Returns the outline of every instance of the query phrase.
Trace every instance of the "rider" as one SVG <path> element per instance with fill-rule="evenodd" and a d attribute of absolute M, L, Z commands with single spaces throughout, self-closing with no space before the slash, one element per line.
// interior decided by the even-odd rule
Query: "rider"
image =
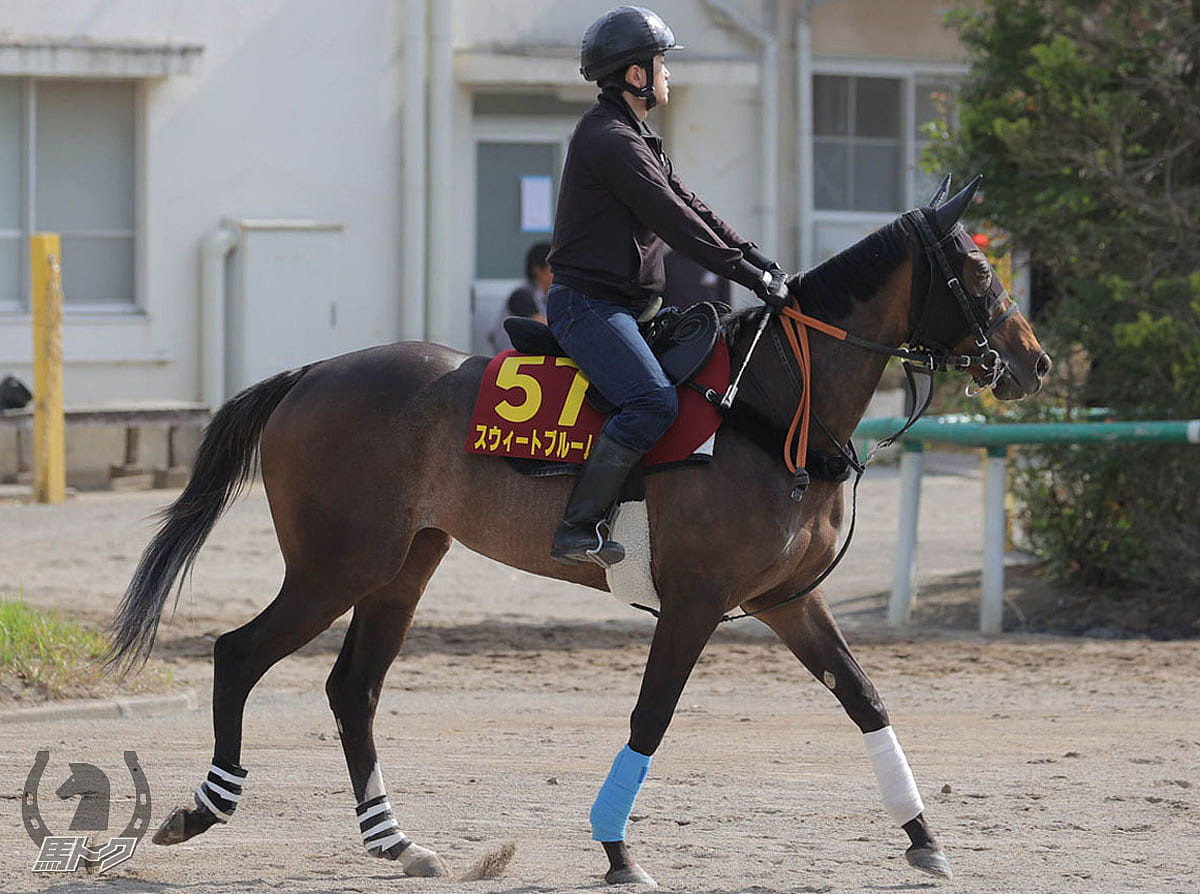
<path fill-rule="evenodd" d="M 604 537 L 600 527 L 629 472 L 675 421 L 678 410 L 676 393 L 638 330 L 638 319 L 664 287 L 664 241 L 713 272 L 747 287 L 776 309 L 789 298 L 783 271 L 719 218 L 681 182 L 663 151 L 661 138 L 646 124 L 647 113 L 656 105 L 667 105 L 669 95 L 665 52 L 679 48 L 671 30 L 658 15 L 642 7 L 622 6 L 605 13 L 586 30 L 581 47 L 581 74 L 601 87 L 597 102 L 582 116 L 571 139 L 562 177 L 549 260 L 554 280 L 548 295 L 547 321 L 558 341 L 605 398 L 618 407 L 593 446 L 554 537 L 550 556 L 567 564 L 591 560 L 607 567 L 625 558 L 623 546 Z"/>

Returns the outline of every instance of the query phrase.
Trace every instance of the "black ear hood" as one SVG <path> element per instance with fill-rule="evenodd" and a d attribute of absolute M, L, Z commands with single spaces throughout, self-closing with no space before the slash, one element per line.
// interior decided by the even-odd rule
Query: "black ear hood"
<path fill-rule="evenodd" d="M 983 178 L 981 173 L 974 178 L 957 194 L 935 209 L 934 215 L 938 232 L 942 237 L 951 231 L 959 220 L 974 197 L 980 186 Z M 942 182 L 948 186 L 948 177 Z"/>
<path fill-rule="evenodd" d="M 927 203 L 927 207 L 936 208 L 945 198 L 948 192 L 951 182 L 951 173 L 946 173 L 936 190 Z"/>

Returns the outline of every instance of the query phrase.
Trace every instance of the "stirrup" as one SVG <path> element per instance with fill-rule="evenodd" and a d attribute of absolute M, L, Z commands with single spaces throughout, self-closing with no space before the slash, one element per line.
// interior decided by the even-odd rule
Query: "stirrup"
<path fill-rule="evenodd" d="M 607 539 L 601 529 L 602 524 L 606 526 L 606 520 L 602 519 L 595 524 L 595 546 L 587 547 L 582 550 L 582 556 L 576 551 L 560 555 L 556 554 L 552 546 L 551 557 L 557 561 L 572 564 L 581 564 L 589 560 L 606 569 L 622 561 L 625 557 L 624 547 L 617 541 Z"/>
<path fill-rule="evenodd" d="M 610 567 L 624 560 L 626 555 L 623 545 L 616 541 L 606 539 L 599 534 L 599 523 L 597 523 L 597 531 L 599 543 L 597 547 L 586 551 L 587 558 L 606 570 Z"/>

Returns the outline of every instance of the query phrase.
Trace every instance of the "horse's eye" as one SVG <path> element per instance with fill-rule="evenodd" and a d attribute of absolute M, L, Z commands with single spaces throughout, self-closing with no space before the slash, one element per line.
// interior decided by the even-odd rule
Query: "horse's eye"
<path fill-rule="evenodd" d="M 978 296 L 986 292 L 991 285 L 993 273 L 989 263 L 981 253 L 972 252 L 967 258 L 969 271 L 968 275 L 970 280 L 975 287 L 973 293 Z"/>

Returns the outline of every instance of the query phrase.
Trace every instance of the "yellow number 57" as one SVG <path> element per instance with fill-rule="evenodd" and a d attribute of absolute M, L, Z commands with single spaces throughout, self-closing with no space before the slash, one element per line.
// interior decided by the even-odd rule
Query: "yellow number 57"
<path fill-rule="evenodd" d="M 496 385 L 505 390 L 516 388 L 522 391 L 524 398 L 521 403 L 515 404 L 506 399 L 495 406 L 495 411 L 499 416 L 509 422 L 516 424 L 527 422 L 539 412 L 542 402 L 542 392 L 540 384 L 534 376 L 520 371 L 522 366 L 541 366 L 545 358 L 541 356 L 514 355 L 505 359 L 497 372 Z M 557 357 L 554 362 L 559 366 L 574 367 L 576 371 L 558 420 L 558 426 L 569 427 L 576 424 L 589 383 L 576 364 L 568 357 Z"/>

